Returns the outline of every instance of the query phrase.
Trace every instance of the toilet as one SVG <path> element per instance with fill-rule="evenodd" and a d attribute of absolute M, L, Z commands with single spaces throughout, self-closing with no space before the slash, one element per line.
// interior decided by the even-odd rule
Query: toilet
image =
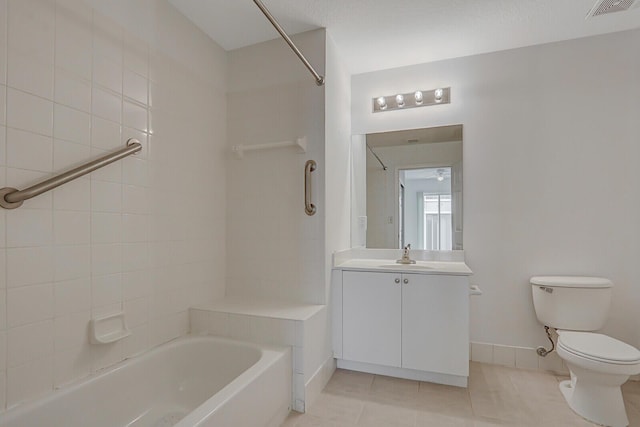
<path fill-rule="evenodd" d="M 597 424 L 614 427 L 625 427 L 629 424 L 622 395 L 621 386 L 632 375 L 640 374 L 640 351 L 634 347 L 609 336 L 593 332 L 603 328 L 609 312 L 613 284 L 609 279 L 594 277 L 555 276 L 538 276 L 530 279 L 536 316 L 543 325 L 556 329 L 558 333 L 557 354 L 564 360 L 570 371 L 571 379 L 560 383 L 560 389 L 570 407 L 584 418 Z"/>

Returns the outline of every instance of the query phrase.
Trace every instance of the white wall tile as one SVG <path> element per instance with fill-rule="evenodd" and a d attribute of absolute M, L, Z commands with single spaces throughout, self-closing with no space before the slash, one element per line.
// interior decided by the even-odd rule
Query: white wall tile
<path fill-rule="evenodd" d="M 236 339 L 243 340 L 251 340 L 251 316 L 233 314 L 229 314 L 228 319 L 228 331 L 229 337 Z"/>
<path fill-rule="evenodd" d="M 0 249 L 0 273 L 0 286 L 0 290 L 1 290 L 5 289 L 7 284 L 6 279 L 6 250 L 4 249 Z M 0 221 L 0 226 L 3 226 L 2 221 Z"/>
<path fill-rule="evenodd" d="M 49 282 L 53 281 L 53 252 L 51 247 L 36 247 L 34 248 L 17 248 L 7 249 L 7 287 L 14 287 Z"/>
<path fill-rule="evenodd" d="M 54 139 L 53 146 L 53 170 L 57 173 L 79 166 L 91 160 L 90 153 L 90 147 L 81 143 L 78 143 Z"/>
<path fill-rule="evenodd" d="M 24 209 L 11 210 L 6 213 L 7 235 L 7 247 L 18 247 L 41 246 L 50 245 L 53 240 L 53 223 L 52 214 L 50 210 Z"/>
<path fill-rule="evenodd" d="M 6 125 L 6 107 L 7 91 L 6 87 L 2 84 L 2 81 L 0 81 L 0 124 L 4 125 L 5 123 Z M 2 71 L 0 71 L 1 75 Z M 0 61 L 1 62 L 1 58 Z"/>
<path fill-rule="evenodd" d="M 471 360 L 475 362 L 493 364 L 493 346 L 492 344 L 472 342 L 471 345 Z"/>
<path fill-rule="evenodd" d="M 148 226 L 149 216 L 145 215 L 127 214 L 122 214 L 122 241 L 131 243 L 134 242 L 143 242 L 148 240 Z"/>
<path fill-rule="evenodd" d="M 90 275 L 92 263 L 91 256 L 88 245 L 74 245 L 70 246 L 54 246 L 54 279 L 56 282 L 69 280 L 86 277 Z"/>
<path fill-rule="evenodd" d="M 109 150 L 117 148 L 120 148 L 125 145 L 121 143 L 121 135 L 120 126 L 118 123 L 102 119 L 97 117 L 93 117 L 91 146 L 105 150 Z"/>
<path fill-rule="evenodd" d="M 150 272 L 147 270 L 140 270 L 136 271 L 128 272 L 123 273 L 123 288 L 124 298 L 127 300 L 151 296 L 153 292 L 153 285 L 150 279 Z"/>
<path fill-rule="evenodd" d="M 2 126 L 0 126 L 0 166 L 5 166 L 6 164 L 6 127 Z M 2 101 L 1 99 L 0 102 Z"/>
<path fill-rule="evenodd" d="M 59 104 L 55 104 L 54 111 L 54 138 L 89 145 L 91 136 L 91 116 L 87 113 L 64 106 Z"/>
<path fill-rule="evenodd" d="M 64 210 L 89 211 L 91 207 L 91 183 L 88 179 L 80 178 L 64 185 L 53 190 L 53 205 L 55 210 Z"/>
<path fill-rule="evenodd" d="M 135 214 L 148 214 L 148 201 L 146 188 L 128 185 L 123 186 L 122 203 L 122 211 L 126 213 Z"/>
<path fill-rule="evenodd" d="M 59 245 L 85 245 L 91 243 L 91 215 L 87 212 L 67 211 L 55 210 L 53 213 L 54 244 Z"/>
<path fill-rule="evenodd" d="M 122 301 L 122 277 L 121 273 L 118 273 L 101 276 L 96 276 L 92 277 L 92 305 L 95 307 L 102 307 L 118 303 Z"/>
<path fill-rule="evenodd" d="M 7 366 L 6 362 L 7 362 L 6 358 L 7 344 L 7 335 L 6 331 L 2 330 L 1 332 L 0 330 L 0 371 L 6 371 Z"/>
<path fill-rule="evenodd" d="M 6 322 L 7 322 L 6 318 L 6 311 L 7 307 L 6 303 L 7 291 L 3 289 L 0 293 L 0 308 L 1 312 L 5 314 L 4 316 L 0 316 L 0 330 L 5 330 L 7 325 Z"/>
<path fill-rule="evenodd" d="M 121 271 L 122 265 L 122 248 L 120 244 L 103 244 L 101 245 L 94 245 L 91 247 L 92 267 L 92 276 L 98 276 L 112 274 Z"/>
<path fill-rule="evenodd" d="M 108 243 L 117 243 L 122 241 L 122 215 L 118 213 L 111 213 L 93 212 L 91 215 L 91 235 L 93 244 Z"/>
<path fill-rule="evenodd" d="M 139 130 L 145 132 L 148 130 L 147 115 L 147 109 L 141 106 L 128 101 L 123 102 L 123 124 L 124 126 Z"/>
<path fill-rule="evenodd" d="M 91 82 L 81 78 L 61 67 L 57 67 L 55 74 L 54 98 L 55 102 L 75 109 L 89 113 L 91 112 Z"/>
<path fill-rule="evenodd" d="M 200 310 L 191 308 L 189 311 L 190 321 L 190 333 L 193 334 L 204 335 L 208 333 L 209 325 L 209 317 L 210 311 L 206 310 Z"/>
<path fill-rule="evenodd" d="M 148 46 L 144 41 L 135 35 L 125 32 L 124 35 L 124 65 L 125 69 L 135 72 L 144 77 L 148 76 Z"/>
<path fill-rule="evenodd" d="M 107 58 L 120 63 L 123 61 L 123 29 L 119 24 L 110 18 L 100 13 L 94 13 L 93 30 L 93 35 L 94 55 Z"/>
<path fill-rule="evenodd" d="M 6 84 L 7 41 L 5 37 L 4 39 L 0 39 L 0 84 Z M 0 34 L 6 35 L 7 23 L 6 19 L 7 15 L 7 0 L 0 0 Z M 0 404 L 0 408 L 5 406 L 1 405 Z"/>
<path fill-rule="evenodd" d="M 122 160 L 122 181 L 124 184 L 142 187 L 146 187 L 148 185 L 147 174 L 147 161 L 143 159 L 134 157 L 129 157 Z"/>
<path fill-rule="evenodd" d="M 54 363 L 54 387 L 59 387 L 73 381 L 84 377 L 90 374 L 91 370 L 91 354 L 89 345 L 78 348 L 70 348 L 56 349 Z"/>
<path fill-rule="evenodd" d="M 126 323 L 129 328 L 135 328 L 148 322 L 149 320 L 149 298 L 140 298 L 136 299 L 125 301 L 123 305 L 125 314 L 125 319 Z"/>
<path fill-rule="evenodd" d="M 122 101 L 120 96 L 101 88 L 93 87 L 92 94 L 92 113 L 97 116 L 120 124 L 121 119 Z"/>
<path fill-rule="evenodd" d="M 124 345 L 122 341 L 120 341 L 107 346 L 90 346 L 91 356 L 91 371 L 95 372 L 119 362 L 124 359 Z"/>
<path fill-rule="evenodd" d="M 150 333 L 148 324 L 144 324 L 131 329 L 131 335 L 123 340 L 125 349 L 124 348 L 124 353 L 126 357 L 131 357 L 136 355 L 148 349 L 150 344 L 149 343 L 149 335 Z"/>
<path fill-rule="evenodd" d="M 48 136 L 53 136 L 53 102 L 35 96 L 12 88 L 7 88 L 7 125 L 16 128 Z"/>
<path fill-rule="evenodd" d="M 7 406 L 12 406 L 27 400 L 33 399 L 52 390 L 53 382 L 53 361 L 51 356 L 49 356 L 28 362 L 16 367 L 9 368 L 7 372 Z"/>
<path fill-rule="evenodd" d="M 51 172 L 53 164 L 53 140 L 49 137 L 29 132 L 9 128 L 6 135 L 7 141 L 7 165 L 11 167 L 46 172 Z"/>
<path fill-rule="evenodd" d="M 148 105 L 148 80 L 143 76 L 129 70 L 125 70 L 123 80 L 123 90 L 124 96 L 129 98 L 144 105 Z"/>
<path fill-rule="evenodd" d="M 94 55 L 93 72 L 93 81 L 98 84 L 117 93 L 121 93 L 122 91 L 123 76 L 122 61 L 118 62 L 98 55 Z"/>
<path fill-rule="evenodd" d="M 122 246 L 123 255 L 122 270 L 126 272 L 129 271 L 144 270 L 149 267 L 149 257 L 148 244 L 146 243 L 124 243 Z"/>
<path fill-rule="evenodd" d="M 8 2 L 8 19 L 7 80 L 9 85 L 49 99 L 53 98 L 54 29 L 55 15 L 55 2 L 36 0 L 27 0 L 18 2 Z"/>
<path fill-rule="evenodd" d="M 493 345 L 493 364 L 511 367 L 515 367 L 515 349 L 514 347 L 498 345 Z"/>
<path fill-rule="evenodd" d="M 53 285 L 50 283 L 47 284 L 35 285 L 12 288 L 7 291 L 7 319 L 8 327 L 11 328 L 34 322 L 53 318 Z"/>
<path fill-rule="evenodd" d="M 516 368 L 525 369 L 538 370 L 538 356 L 535 349 L 529 348 L 515 347 L 515 360 Z"/>
<path fill-rule="evenodd" d="M 94 212 L 121 212 L 122 208 L 122 185 L 117 183 L 95 181 L 91 181 L 91 207 Z"/>
<path fill-rule="evenodd" d="M 44 357 L 48 357 L 52 356 L 53 350 L 53 342 L 54 333 L 53 320 L 47 320 L 41 322 L 33 323 L 13 328 L 8 330 L 8 345 L 7 362 L 9 368 L 14 367 Z"/>
<path fill-rule="evenodd" d="M 56 317 L 83 311 L 88 311 L 91 307 L 91 281 L 89 277 L 85 277 L 66 281 L 58 282 L 54 283 L 54 313 Z"/>
<path fill-rule="evenodd" d="M 6 372 L 0 372 L 0 407 L 5 408 L 6 406 L 6 395 L 7 383 Z M 2 65 L 1 62 L 0 65 Z"/>

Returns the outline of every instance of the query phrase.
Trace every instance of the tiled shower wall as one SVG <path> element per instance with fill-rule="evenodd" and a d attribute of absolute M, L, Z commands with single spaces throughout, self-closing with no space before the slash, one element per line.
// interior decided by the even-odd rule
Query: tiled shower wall
<path fill-rule="evenodd" d="M 82 0 L 0 0 L 0 187 L 9 186 L 20 189 L 120 147 L 131 137 L 142 141 L 142 152 L 24 203 L 18 210 L 0 210 L 0 409 L 46 393 L 59 386 L 188 332 L 188 305 L 224 295 L 225 261 L 225 175 L 224 150 L 226 118 L 226 53 L 196 29 L 164 0 L 101 2 L 115 12 L 109 18 Z M 90 317 L 123 310 L 133 335 L 113 345 L 89 345 L 87 328 Z M 141 25 L 124 27 L 117 19 L 118 14 Z"/>

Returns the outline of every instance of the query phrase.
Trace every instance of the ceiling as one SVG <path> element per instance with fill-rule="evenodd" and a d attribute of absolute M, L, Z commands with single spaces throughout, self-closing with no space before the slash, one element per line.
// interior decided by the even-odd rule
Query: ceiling
<path fill-rule="evenodd" d="M 354 74 L 551 42 L 632 29 L 640 27 L 640 6 L 625 12 L 613 13 L 585 19 L 596 0 L 266 0 L 262 1 L 290 35 L 318 28 L 325 27 L 341 53 L 350 72 Z M 251 0 L 168 0 L 227 51 L 277 38 L 278 34 Z"/>
<path fill-rule="evenodd" d="M 457 141 L 462 141 L 462 125 L 451 125 L 445 126 L 386 132 L 367 134 L 366 139 L 367 144 L 371 147 L 392 147 L 400 145 L 448 142 Z"/>

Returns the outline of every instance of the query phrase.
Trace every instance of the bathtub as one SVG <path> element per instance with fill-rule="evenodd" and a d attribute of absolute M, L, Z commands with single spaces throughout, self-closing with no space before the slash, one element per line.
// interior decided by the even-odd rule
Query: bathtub
<path fill-rule="evenodd" d="M 261 346 L 215 337 L 189 336 L 167 343 L 72 385 L 58 390 L 40 400 L 20 405 L 0 415 L 0 427 L 84 427 L 88 426 L 97 427 L 190 427 L 197 426 L 236 427 L 279 426 L 289 412 L 291 398 L 292 361 L 290 349 Z"/>

